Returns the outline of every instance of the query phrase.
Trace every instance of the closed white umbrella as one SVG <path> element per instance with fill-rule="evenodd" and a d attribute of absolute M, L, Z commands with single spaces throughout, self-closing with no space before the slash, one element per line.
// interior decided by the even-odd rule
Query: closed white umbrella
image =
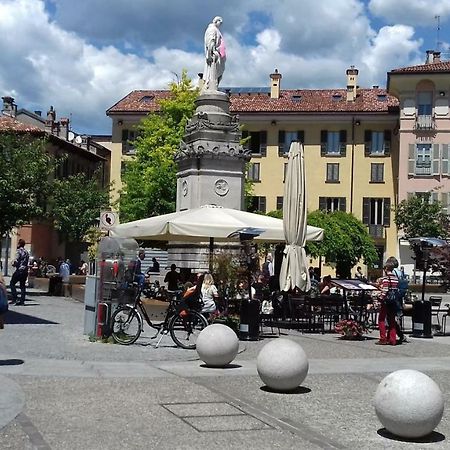
<path fill-rule="evenodd" d="M 172 213 L 117 225 L 111 229 L 110 235 L 114 237 L 123 237 L 147 240 L 184 241 L 205 241 L 205 239 L 212 238 L 216 241 L 231 241 L 230 235 L 244 228 L 256 228 L 264 231 L 254 239 L 258 241 L 281 242 L 285 240 L 282 220 L 263 215 L 212 205 L 206 205 L 201 207 Z M 307 232 L 307 239 L 314 241 L 323 239 L 323 229 L 310 226 Z"/>
<path fill-rule="evenodd" d="M 290 148 L 284 189 L 283 212 L 283 222 L 286 245 L 284 252 L 280 275 L 280 288 L 284 291 L 288 291 L 297 287 L 304 292 L 309 291 L 311 286 L 309 277 L 305 247 L 307 236 L 307 215 L 306 192 L 305 172 L 303 146 L 298 142 L 292 142 Z"/>

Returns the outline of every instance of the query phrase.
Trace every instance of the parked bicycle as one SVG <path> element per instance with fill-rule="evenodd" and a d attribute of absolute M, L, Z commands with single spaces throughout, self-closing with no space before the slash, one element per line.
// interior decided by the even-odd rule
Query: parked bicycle
<path fill-rule="evenodd" d="M 175 292 L 169 299 L 168 306 L 164 321 L 160 323 L 153 323 L 149 317 L 141 298 L 141 288 L 134 282 L 131 288 L 133 294 L 131 303 L 119 305 L 112 315 L 111 322 L 111 334 L 115 342 L 124 345 L 130 345 L 137 341 L 143 330 L 143 321 L 144 319 L 150 327 L 156 330 L 156 334 L 150 338 L 155 340 L 159 335 L 160 337 L 156 345 L 157 348 L 165 334 L 169 334 L 176 345 L 185 349 L 195 349 L 198 335 L 208 324 L 204 316 L 193 309 L 190 309 L 182 300 L 180 291 Z"/>

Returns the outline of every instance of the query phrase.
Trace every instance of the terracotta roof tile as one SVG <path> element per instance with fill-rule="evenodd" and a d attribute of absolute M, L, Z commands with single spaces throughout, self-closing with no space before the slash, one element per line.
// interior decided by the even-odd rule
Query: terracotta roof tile
<path fill-rule="evenodd" d="M 170 91 L 166 90 L 135 90 L 120 100 L 114 105 L 107 110 L 107 114 L 112 113 L 143 112 L 142 113 L 154 112 L 159 110 L 158 104 L 158 100 L 164 99 L 170 97 Z"/>
<path fill-rule="evenodd" d="M 0 133 L 3 132 L 27 133 L 38 134 L 44 134 L 44 130 L 41 129 L 33 125 L 27 124 L 22 123 L 12 117 L 3 115 L 4 116 L 0 116 Z"/>
<path fill-rule="evenodd" d="M 399 73 L 450 73 L 450 61 L 440 61 L 442 62 L 437 62 L 419 65 L 400 68 L 394 69 L 388 73 L 390 74 Z"/>
<path fill-rule="evenodd" d="M 279 99 L 271 99 L 268 93 L 249 93 L 231 94 L 231 111 L 235 113 L 253 112 L 302 113 L 310 113 L 315 112 L 322 113 L 345 112 L 389 112 L 394 108 L 398 108 L 398 100 L 383 89 L 377 88 L 370 89 L 358 89 L 356 101 L 347 103 L 345 89 L 310 90 L 282 90 Z M 157 100 L 166 98 L 170 95 L 169 91 L 140 90 L 133 91 L 107 110 L 107 114 L 114 113 L 146 113 L 158 111 Z"/>

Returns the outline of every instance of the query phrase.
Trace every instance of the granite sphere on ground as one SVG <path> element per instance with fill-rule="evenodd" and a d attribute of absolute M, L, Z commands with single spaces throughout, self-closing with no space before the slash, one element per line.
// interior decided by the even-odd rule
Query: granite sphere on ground
<path fill-rule="evenodd" d="M 270 342 L 263 347 L 259 353 L 257 359 L 257 370 L 260 377 L 267 387 L 276 391 L 289 391 L 299 387 L 306 377 L 308 372 L 309 366 L 308 358 L 300 345 L 293 341 L 286 339 L 278 339 Z"/>
<path fill-rule="evenodd" d="M 196 347 L 197 352 L 200 358 L 207 366 L 216 367 L 222 367 L 227 365 L 233 361 L 237 354 L 239 349 L 239 341 L 235 332 L 228 326 L 221 324 L 212 324 L 203 329 L 200 333 L 197 340 Z"/>
<path fill-rule="evenodd" d="M 376 413 L 383 426 L 390 432 L 400 437 L 409 438 L 419 438 L 427 435 L 433 431 L 441 421 L 444 409 L 444 401 L 442 393 L 437 385 L 430 377 L 416 370 L 398 370 L 385 377 L 380 383 L 377 389 L 374 400 Z"/>

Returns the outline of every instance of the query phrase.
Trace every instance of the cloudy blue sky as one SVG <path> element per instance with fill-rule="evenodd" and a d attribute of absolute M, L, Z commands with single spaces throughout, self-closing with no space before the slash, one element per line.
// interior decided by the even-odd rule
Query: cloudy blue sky
<path fill-rule="evenodd" d="M 185 67 L 194 80 L 203 67 L 203 33 L 207 25 L 216 14 L 224 18 L 222 29 L 227 45 L 227 66 L 222 86 L 268 86 L 269 75 L 276 67 L 283 74 L 282 88 L 318 88 L 345 87 L 345 69 L 352 65 L 360 69 L 360 86 L 385 85 L 387 71 L 393 68 L 424 62 L 425 50 L 437 48 L 437 21 L 435 16 L 440 16 L 440 50 L 450 52 L 450 0 L 139 0 L 0 0 L 0 95 L 13 95 L 18 106 L 45 112 L 53 104 L 59 116 L 71 116 L 74 131 L 90 133 L 109 133 L 111 129 L 110 119 L 105 116 L 105 110 L 133 89 L 164 89 Z"/>

